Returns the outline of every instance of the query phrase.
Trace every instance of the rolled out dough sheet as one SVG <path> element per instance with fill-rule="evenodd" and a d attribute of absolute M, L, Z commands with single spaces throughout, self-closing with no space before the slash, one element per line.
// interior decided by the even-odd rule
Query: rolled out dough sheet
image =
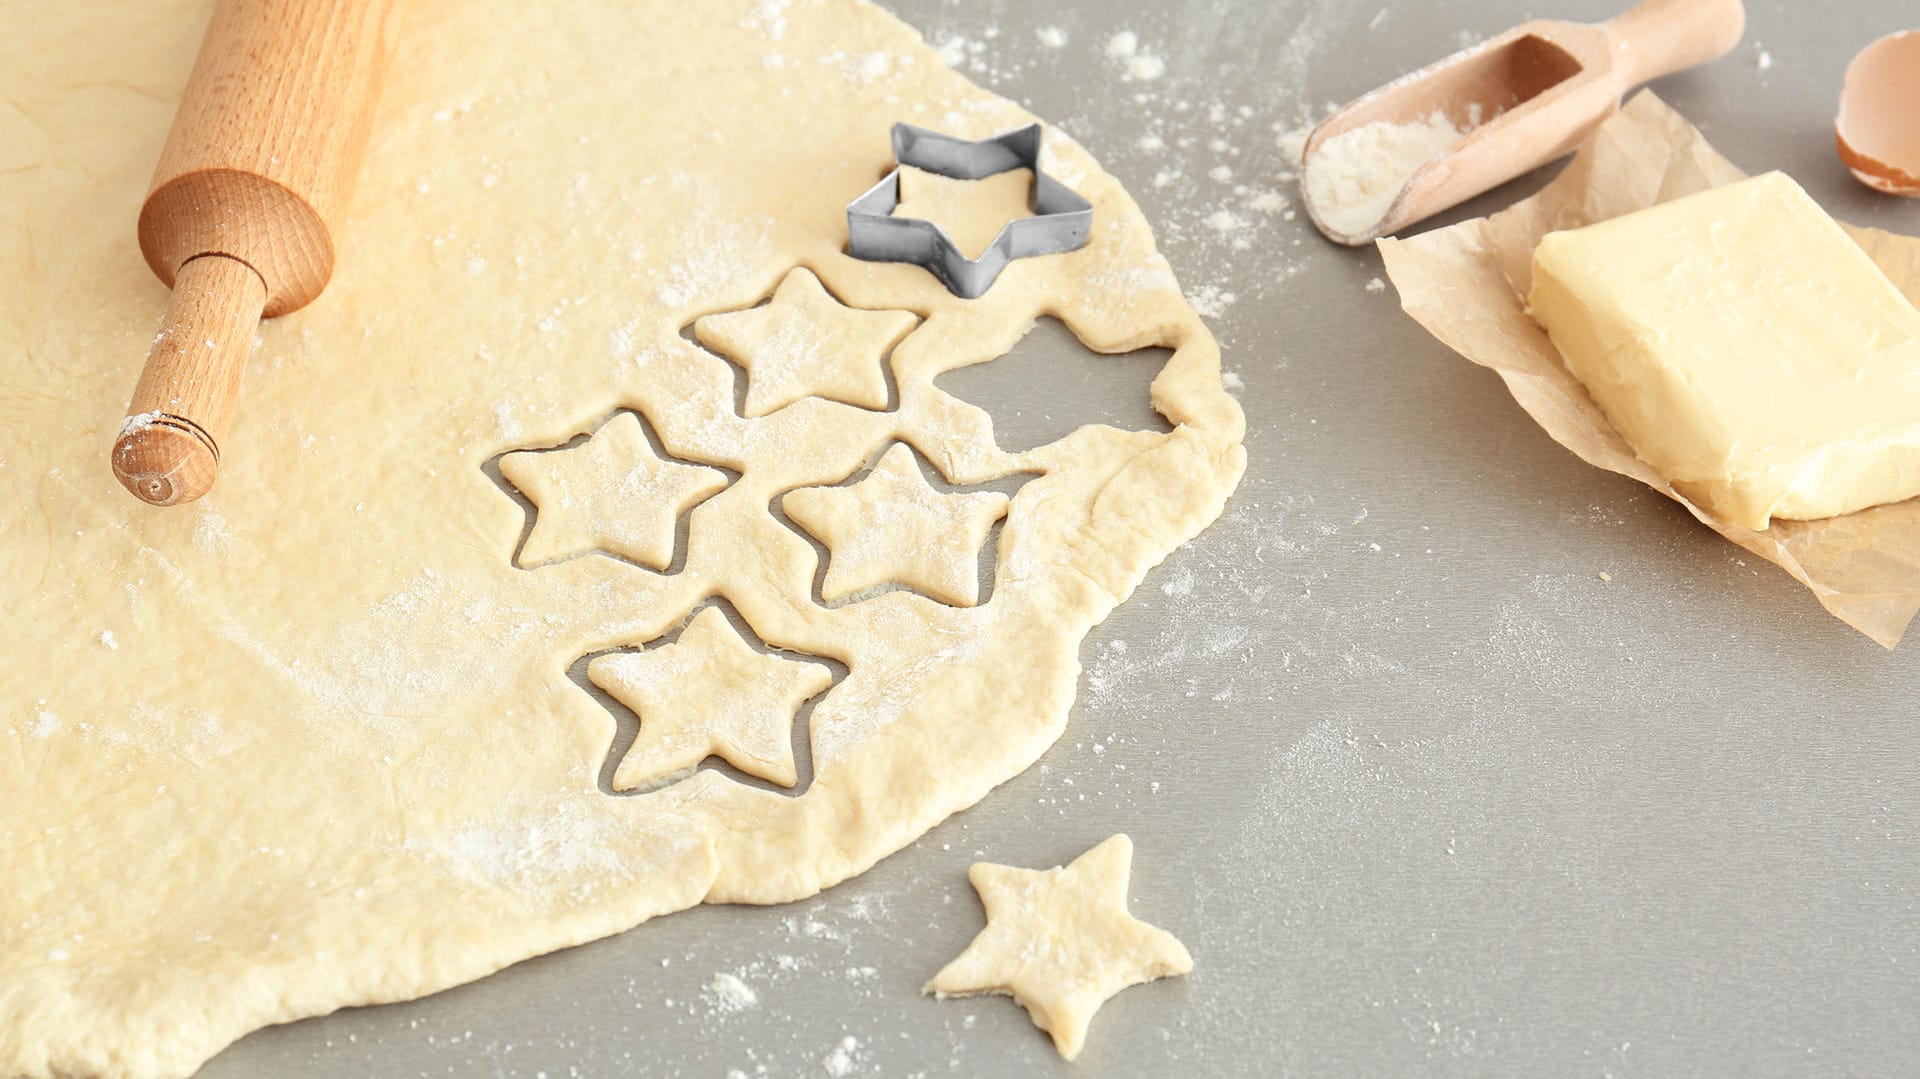
<path fill-rule="evenodd" d="M 978 138 L 1032 119 L 945 69 L 909 28 L 858 2 L 414 2 L 332 288 L 312 307 L 264 326 L 218 490 L 201 504 L 163 511 L 137 505 L 111 479 L 105 454 L 166 299 L 133 244 L 132 224 L 208 14 L 207 0 L 117 0 L 40 9 L 0 41 L 0 757 L 0 1075 L 183 1075 L 249 1029 L 350 1005 L 414 997 L 701 902 L 790 902 L 860 872 L 1032 763 L 1061 733 L 1075 689 L 1077 645 L 1153 565 L 1216 518 L 1243 468 L 1242 415 L 1221 386 L 1217 346 L 1182 296 L 1134 202 L 1069 137 L 1050 132 L 1046 167 L 1096 204 L 1092 242 L 1077 254 L 1017 262 L 982 301 L 958 302 L 920 269 L 844 257 L 843 205 L 889 166 L 888 127 L 898 119 Z M 790 792 L 710 768 L 633 798 L 598 787 L 616 722 L 565 673 L 583 655 L 651 648 L 720 600 L 765 644 L 838 675 L 810 714 L 811 769 Z M 900 588 L 827 606 L 814 598 L 815 547 L 768 508 L 787 491 L 850 482 L 903 442 L 960 492 L 1027 473 L 1005 516 L 989 600 L 969 608 Z M 665 570 L 600 553 L 517 567 L 524 511 L 482 468 L 506 451 L 556 448 L 628 414 L 675 461 L 724 477 L 678 493 L 697 504 Z M 815 394 L 749 419 L 734 406 L 738 368 L 681 336 L 699 316 L 751 308 L 803 266 L 842 304 L 919 319 L 891 353 L 897 407 L 879 410 Z M 1151 393 L 1171 433 L 1089 427 L 1022 456 L 996 450 L 987 414 L 934 388 L 935 374 L 1002 355 L 1040 315 L 1057 316 L 1094 350 L 1173 349 Z M 885 564 L 888 531 L 859 537 L 863 565 Z M 554 536 L 606 535 L 575 519 Z"/>

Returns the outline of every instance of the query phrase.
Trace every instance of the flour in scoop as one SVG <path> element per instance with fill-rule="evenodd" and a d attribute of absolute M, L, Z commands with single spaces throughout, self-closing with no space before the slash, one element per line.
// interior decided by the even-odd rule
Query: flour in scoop
<path fill-rule="evenodd" d="M 1381 222 L 1398 193 L 1417 169 L 1449 148 L 1480 122 L 1474 114 L 1466 127 L 1458 127 L 1438 109 L 1425 118 L 1405 123 L 1382 121 L 1366 124 L 1325 140 L 1311 156 L 1302 181 L 1308 203 L 1319 221 L 1334 231 L 1352 236 L 1370 232 Z"/>

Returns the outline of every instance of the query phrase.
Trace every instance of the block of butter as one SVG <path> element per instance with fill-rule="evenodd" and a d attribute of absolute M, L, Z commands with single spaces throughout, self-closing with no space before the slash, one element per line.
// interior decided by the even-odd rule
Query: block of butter
<path fill-rule="evenodd" d="M 1920 495 L 1920 313 L 1834 221 L 1790 178 L 1776 171 L 1576 230 L 1550 233 L 1535 248 L 1530 307 L 1574 373 L 1640 458 L 1688 498 L 1723 520 L 1753 529 L 1767 529 L 1771 519 L 1819 519 Z"/>

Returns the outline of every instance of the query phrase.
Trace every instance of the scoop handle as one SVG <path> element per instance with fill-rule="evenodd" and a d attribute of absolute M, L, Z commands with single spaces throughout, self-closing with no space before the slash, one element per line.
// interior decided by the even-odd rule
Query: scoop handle
<path fill-rule="evenodd" d="M 1723 57 L 1737 45 L 1744 34 L 1745 14 L 1741 0 L 1647 0 L 1602 25 L 1611 42 L 1615 68 L 1622 90 Z"/>

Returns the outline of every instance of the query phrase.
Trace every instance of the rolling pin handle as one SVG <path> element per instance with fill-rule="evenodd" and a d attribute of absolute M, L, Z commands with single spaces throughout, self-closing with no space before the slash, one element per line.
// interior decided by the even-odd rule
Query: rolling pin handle
<path fill-rule="evenodd" d="M 259 319 L 294 312 L 321 294 L 333 271 L 336 225 L 343 220 L 399 25 L 397 0 L 217 0 L 139 217 L 139 248 L 158 277 L 175 288 L 161 336 L 155 342 L 110 459 L 115 475 L 134 495 L 153 505 L 173 505 L 203 496 L 218 477 L 221 444 L 232 418 L 241 374 Z"/>
<path fill-rule="evenodd" d="M 179 269 L 163 325 L 144 368 L 111 455 L 112 470 L 123 485 L 142 501 L 160 507 L 196 500 L 211 489 L 218 475 L 219 446 L 234 413 L 241 377 L 266 300 L 266 287 L 260 276 L 246 263 L 219 254 L 189 260 Z"/>

